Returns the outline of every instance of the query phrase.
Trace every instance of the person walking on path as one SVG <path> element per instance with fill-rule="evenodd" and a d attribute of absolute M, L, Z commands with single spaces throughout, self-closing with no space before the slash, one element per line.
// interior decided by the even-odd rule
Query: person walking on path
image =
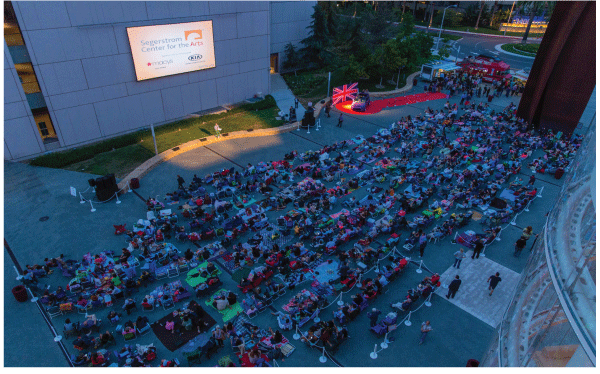
<path fill-rule="evenodd" d="M 185 182 L 183 178 L 179 175 L 177 175 L 178 188 L 183 189 L 184 187 Z"/>
<path fill-rule="evenodd" d="M 481 252 L 484 248 L 483 239 L 479 239 L 476 243 L 475 245 L 473 254 L 471 258 L 473 259 L 478 258 L 479 258 Z"/>
<path fill-rule="evenodd" d="M 343 119 L 343 113 L 341 113 L 339 117 L 337 127 L 342 127 Z"/>
<path fill-rule="evenodd" d="M 294 102 L 295 106 L 295 109 L 298 109 L 299 103 L 298 97 L 297 99 L 296 97 Z"/>
<path fill-rule="evenodd" d="M 426 321 L 422 323 L 421 328 L 421 337 L 419 343 L 419 345 L 423 344 L 427 335 L 431 330 L 432 332 L 432 328 L 430 324 L 430 321 Z"/>
<path fill-rule="evenodd" d="M 519 257 L 521 252 L 526 245 L 527 240 L 522 236 L 516 241 L 515 246 L 515 251 L 513 255 L 515 257 Z"/>
<path fill-rule="evenodd" d="M 449 284 L 448 289 L 448 293 L 446 296 L 447 299 L 452 298 L 454 298 L 457 291 L 458 291 L 462 281 L 459 279 L 459 275 L 456 275 L 454 280 Z"/>
<path fill-rule="evenodd" d="M 460 267 L 461 262 L 465 257 L 466 259 L 466 254 L 465 254 L 463 249 L 461 248 L 460 250 L 454 253 L 455 261 L 453 265 L 454 268 L 455 266 L 458 270 Z"/>
<path fill-rule="evenodd" d="M 522 236 L 526 241 L 533 235 L 532 226 L 529 226 L 525 228 L 522 233 Z M 538 236 L 536 235 L 535 235 L 536 237 Z"/>
<path fill-rule="evenodd" d="M 420 233 L 419 242 L 419 248 L 420 256 L 422 259 L 424 252 L 424 250 L 427 244 L 427 237 L 425 233 L 423 232 Z"/>
<path fill-rule="evenodd" d="M 528 185 L 531 186 L 533 186 L 536 180 L 535 174 L 532 174 L 529 179 Z"/>
<path fill-rule="evenodd" d="M 489 296 L 491 296 L 494 291 L 494 290 L 498 284 L 501 280 L 499 272 L 496 272 L 496 274 L 489 277 L 487 281 L 488 283 L 489 281 L 489 288 L 488 288 L 490 291 Z"/>
<path fill-rule="evenodd" d="M 221 131 L 223 130 L 219 127 L 218 123 L 215 123 L 214 129 L 216 133 L 216 137 L 218 138 L 221 137 L 220 131 Z"/>
<path fill-rule="evenodd" d="M 373 327 L 377 325 L 379 315 L 381 314 L 381 311 L 380 311 L 375 308 L 373 308 L 371 312 L 368 313 L 368 317 L 370 320 L 370 327 Z"/>
<path fill-rule="evenodd" d="M 331 102 L 332 101 L 328 101 L 325 108 L 325 112 L 328 118 L 330 118 Z"/>

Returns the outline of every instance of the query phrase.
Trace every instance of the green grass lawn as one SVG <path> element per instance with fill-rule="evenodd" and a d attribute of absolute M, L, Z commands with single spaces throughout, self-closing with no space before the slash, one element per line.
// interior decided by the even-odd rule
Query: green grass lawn
<path fill-rule="evenodd" d="M 463 39 L 462 38 L 462 36 L 453 34 L 442 33 L 441 35 L 442 39 L 455 40 Z"/>
<path fill-rule="evenodd" d="M 500 47 L 504 50 L 508 52 L 517 54 L 530 57 L 535 57 L 539 48 L 539 44 L 528 44 L 512 43 L 510 44 L 504 44 Z"/>
<path fill-rule="evenodd" d="M 286 122 L 275 119 L 279 111 L 279 107 L 275 106 L 270 108 L 252 111 L 245 108 L 235 108 L 225 113 L 210 115 L 182 120 L 156 128 L 155 131 L 159 153 L 193 140 L 215 134 L 214 127 L 216 122 L 223 129 L 223 133 L 243 130 L 271 128 L 280 126 Z M 139 142 L 105 152 L 99 153 L 88 159 L 62 166 L 63 169 L 101 175 L 115 173 L 117 178 L 122 178 L 144 162 L 155 155 L 151 131 L 145 130 L 138 133 Z M 47 155 L 45 161 L 37 165 L 52 167 L 52 158 L 61 158 L 61 153 Z"/>

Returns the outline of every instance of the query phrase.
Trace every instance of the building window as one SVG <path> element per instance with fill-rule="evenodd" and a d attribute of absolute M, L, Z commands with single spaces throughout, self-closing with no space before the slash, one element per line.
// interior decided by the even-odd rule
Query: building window
<path fill-rule="evenodd" d="M 50 142 L 54 142 L 59 141 L 54 128 L 47 108 L 41 108 L 32 110 L 34 120 L 38 127 L 38 130 L 42 139 L 45 144 Z"/>
<path fill-rule="evenodd" d="M 49 134 L 49 132 L 47 128 L 46 123 L 42 121 L 38 123 L 38 126 L 41 133 L 42 137 L 50 135 Z"/>
<path fill-rule="evenodd" d="M 24 41 L 18 24 L 14 10 L 10 1 L 4 1 L 4 32 L 5 40 L 8 46 L 19 46 L 24 45 Z"/>
<path fill-rule="evenodd" d="M 41 92 L 33 67 L 31 63 L 21 63 L 14 65 L 18 75 L 23 87 L 25 94 L 30 94 L 34 93 Z"/>

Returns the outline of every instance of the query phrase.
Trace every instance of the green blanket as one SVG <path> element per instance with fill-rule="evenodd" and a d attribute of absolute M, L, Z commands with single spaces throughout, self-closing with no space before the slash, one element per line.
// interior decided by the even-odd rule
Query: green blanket
<path fill-rule="evenodd" d="M 227 308 L 223 310 L 218 312 L 223 315 L 223 321 L 224 323 L 236 317 L 238 313 L 244 312 L 239 302 L 235 302 L 237 304 L 231 305 Z M 228 293 L 230 292 L 224 289 L 221 289 L 216 292 L 208 299 L 205 302 L 205 304 L 216 310 L 212 304 L 215 296 L 219 295 L 224 292 Z"/>
<path fill-rule="evenodd" d="M 208 263 L 204 262 L 188 272 L 186 278 L 186 283 L 188 283 L 191 287 L 195 287 L 202 283 L 206 282 L 207 278 L 201 276 L 193 277 L 193 275 L 200 273 L 206 269 Z M 217 269 L 213 274 L 210 274 L 213 276 L 221 274 L 221 270 Z"/>

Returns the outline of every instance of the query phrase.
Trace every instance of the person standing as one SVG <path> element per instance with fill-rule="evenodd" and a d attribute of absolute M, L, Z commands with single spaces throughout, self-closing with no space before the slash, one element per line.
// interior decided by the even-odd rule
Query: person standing
<path fill-rule="evenodd" d="M 222 347 L 224 346 L 224 341 L 226 338 L 226 333 L 221 329 L 219 325 L 218 324 L 215 328 L 215 329 L 213 332 L 213 336 L 217 342 L 218 345 Z"/>
<path fill-rule="evenodd" d="M 179 175 L 177 175 L 178 188 L 183 189 L 184 187 L 185 182 L 183 178 Z"/>
<path fill-rule="evenodd" d="M 457 291 L 458 291 L 462 281 L 459 279 L 459 275 L 456 275 L 454 280 L 452 280 L 452 281 L 448 287 L 448 293 L 446 296 L 447 299 L 452 298 L 454 298 Z"/>
<path fill-rule="evenodd" d="M 328 118 L 330 118 L 331 102 L 332 101 L 328 101 L 325 107 L 325 112 Z"/>
<path fill-rule="evenodd" d="M 463 249 L 461 248 L 460 250 L 454 253 L 455 261 L 453 265 L 454 268 L 455 266 L 458 270 L 460 267 L 461 262 L 465 257 L 466 259 L 466 256 Z"/>
<path fill-rule="evenodd" d="M 421 234 L 419 238 L 419 248 L 420 256 L 422 259 L 424 252 L 424 250 L 426 246 L 427 242 L 427 237 L 425 233 L 423 232 L 421 232 Z"/>
<path fill-rule="evenodd" d="M 343 119 L 343 113 L 341 113 L 339 117 L 337 127 L 342 127 Z"/>
<path fill-rule="evenodd" d="M 536 180 L 535 174 L 532 174 L 529 179 L 528 185 L 531 186 L 533 186 Z"/>
<path fill-rule="evenodd" d="M 499 272 L 496 272 L 496 274 L 489 277 L 487 281 L 488 283 L 489 281 L 489 288 L 488 288 L 490 291 L 489 296 L 491 296 L 494 291 L 494 290 L 498 284 L 501 280 Z"/>
<path fill-rule="evenodd" d="M 483 239 L 484 238 L 477 240 L 475 245 L 473 254 L 471 258 L 473 259 L 478 258 L 479 258 L 481 252 L 484 248 Z"/>
<path fill-rule="evenodd" d="M 223 130 L 219 127 L 218 123 L 215 123 L 214 129 L 216 133 L 216 137 L 218 138 L 221 137 L 220 131 L 221 131 Z"/>
<path fill-rule="evenodd" d="M 516 242 L 515 245 L 515 251 L 513 255 L 515 257 L 519 257 L 521 252 L 525 246 L 527 241 L 522 235 Z"/>
<path fill-rule="evenodd" d="M 427 335 L 431 330 L 432 332 L 432 328 L 430 324 L 430 321 L 426 321 L 422 323 L 421 330 L 421 337 L 419 343 L 419 345 L 423 344 Z"/>
<path fill-rule="evenodd" d="M 298 97 L 297 99 L 296 97 L 294 101 L 295 107 L 295 109 L 298 109 L 299 103 Z"/>
<path fill-rule="evenodd" d="M 377 325 L 379 315 L 381 314 L 381 311 L 380 311 L 375 308 L 373 308 L 371 312 L 368 313 L 368 317 L 370 320 L 370 327 L 373 327 Z"/>
<path fill-rule="evenodd" d="M 522 237 L 527 241 L 533 235 L 532 226 L 529 226 L 525 228 L 522 233 Z M 535 235 L 536 237 L 538 236 L 536 235 Z"/>

